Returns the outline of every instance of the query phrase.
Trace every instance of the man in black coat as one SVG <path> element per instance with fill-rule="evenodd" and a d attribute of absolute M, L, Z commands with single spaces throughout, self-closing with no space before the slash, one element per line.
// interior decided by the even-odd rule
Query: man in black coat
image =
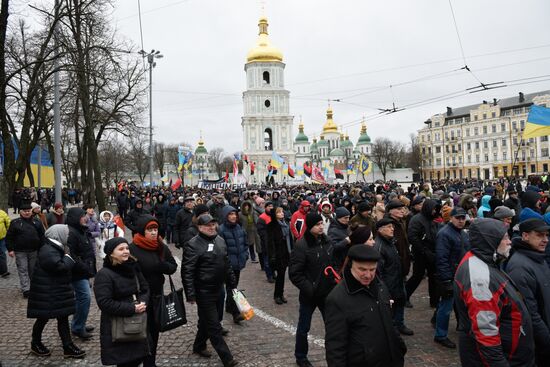
<path fill-rule="evenodd" d="M 426 199 L 422 207 L 421 212 L 414 216 L 409 223 L 408 232 L 408 239 L 411 244 L 414 261 L 413 266 L 413 273 L 406 283 L 406 289 L 408 300 L 410 298 L 424 277 L 426 272 L 428 275 L 428 283 L 430 302 L 430 306 L 434 308 L 437 306 L 438 300 L 435 279 L 435 254 L 436 236 L 440 225 L 434 221 L 440 214 L 441 206 L 438 202 L 432 199 Z"/>
<path fill-rule="evenodd" d="M 221 324 L 219 318 L 218 301 L 223 290 L 224 282 L 232 289 L 236 287 L 236 281 L 229 260 L 225 241 L 217 233 L 217 222 L 210 214 L 204 214 L 199 217 L 197 224 L 200 233 L 189 241 L 184 252 L 184 263 L 182 267 L 182 279 L 188 303 L 197 304 L 198 318 L 198 328 L 193 347 L 193 352 L 208 359 L 212 354 L 207 350 L 206 342 L 209 339 L 225 367 L 238 365 L 223 338 Z"/>
<path fill-rule="evenodd" d="M 514 238 L 512 243 L 514 250 L 506 266 L 506 271 L 517 286 L 531 315 L 535 340 L 535 350 L 537 366 L 550 366 L 550 286 L 547 282 L 550 278 L 550 271 L 545 260 L 545 249 L 548 243 L 548 232 L 550 228 L 543 220 L 532 218 L 522 222 L 519 226 L 521 238 Z"/>
<path fill-rule="evenodd" d="M 122 190 L 117 196 L 116 199 L 117 205 L 117 209 L 120 216 L 123 221 L 126 219 L 126 215 L 128 210 L 130 201 L 128 197 L 128 194 L 126 190 Z"/>
<path fill-rule="evenodd" d="M 332 255 L 333 249 L 329 240 L 324 234 L 322 217 L 316 213 L 308 213 L 306 217 L 306 231 L 303 237 L 297 241 L 290 257 L 289 276 L 292 283 L 300 290 L 299 297 L 299 317 L 296 334 L 295 357 L 299 367 L 308 367 L 312 366 L 307 358 L 308 348 L 307 336 L 311 325 L 312 315 L 317 307 L 324 318 L 324 305 L 325 299 L 334 286 L 333 281 L 323 275 L 325 267 L 333 265 Z"/>
<path fill-rule="evenodd" d="M 195 205 L 195 201 L 193 197 L 189 196 L 184 199 L 184 207 L 177 212 L 175 222 L 175 231 L 177 234 L 177 238 L 178 240 L 177 247 L 182 249 L 186 241 L 187 243 L 186 233 L 188 229 L 192 224 L 193 212 Z"/>
<path fill-rule="evenodd" d="M 135 207 L 128 213 L 124 222 L 127 228 L 134 234 L 138 232 L 137 228 L 140 217 L 144 216 L 149 214 L 149 212 L 143 208 L 143 200 L 139 197 L 135 202 Z"/>
<path fill-rule="evenodd" d="M 329 228 L 327 236 L 333 244 L 334 248 L 333 253 L 335 265 L 338 269 L 342 266 L 351 242 L 349 235 L 350 235 L 349 224 L 351 213 L 344 207 L 338 207 L 335 212 L 336 219 Z"/>
<path fill-rule="evenodd" d="M 44 242 L 44 228 L 39 220 L 32 215 L 31 203 L 28 201 L 21 203 L 19 209 L 20 213 L 20 217 L 12 221 L 8 229 L 5 240 L 9 257 L 15 257 L 20 283 L 22 293 L 25 298 L 29 296 L 30 282 L 35 267 L 37 256 L 37 252 Z"/>
<path fill-rule="evenodd" d="M 395 230 L 394 226 L 396 225 L 394 220 L 388 217 L 384 217 L 376 223 L 377 233 L 375 243 L 375 249 L 380 253 L 381 258 L 378 264 L 378 268 L 377 272 L 384 283 L 388 288 L 391 297 L 393 301 L 392 314 L 394 325 L 399 332 L 404 335 L 412 335 L 415 333 L 405 325 L 404 318 L 404 313 L 406 297 L 402 265 L 401 259 L 397 249 L 396 240 L 394 236 Z"/>
<path fill-rule="evenodd" d="M 67 216 L 67 224 L 69 228 L 68 246 L 70 250 L 70 255 L 76 262 L 72 270 L 72 284 L 75 291 L 76 305 L 76 311 L 73 318 L 71 327 L 73 335 L 77 336 L 83 339 L 88 339 L 92 337 L 90 333 L 94 327 L 87 327 L 86 323 L 89 312 L 91 298 L 90 281 L 89 279 L 94 277 L 96 273 L 96 264 L 94 250 L 88 241 L 87 224 L 88 217 L 82 208 L 74 207 L 69 209 Z"/>
<path fill-rule="evenodd" d="M 326 333 L 325 338 L 326 359 L 329 367 L 400 367 L 404 365 L 404 356 L 406 352 L 406 346 L 392 324 L 390 295 L 384 283 L 376 276 L 377 262 L 380 258 L 380 254 L 372 247 L 365 245 L 357 245 L 350 248 L 348 255 L 351 265 L 347 266 L 344 272 L 342 281 L 335 287 L 326 299 L 325 324 Z"/>

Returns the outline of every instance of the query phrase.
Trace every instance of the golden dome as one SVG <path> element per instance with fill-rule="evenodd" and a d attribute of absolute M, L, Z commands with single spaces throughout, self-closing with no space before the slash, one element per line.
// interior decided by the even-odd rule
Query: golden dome
<path fill-rule="evenodd" d="M 267 18 L 263 17 L 259 21 L 259 35 L 256 47 L 252 48 L 247 55 L 247 62 L 283 62 L 283 55 L 281 51 L 277 48 L 271 45 L 268 36 L 268 23 Z"/>
<path fill-rule="evenodd" d="M 333 118 L 333 111 L 331 107 L 329 106 L 327 110 L 327 120 L 326 122 L 323 126 L 323 134 L 328 133 L 338 132 L 338 129 L 336 124 L 334 123 Z"/>

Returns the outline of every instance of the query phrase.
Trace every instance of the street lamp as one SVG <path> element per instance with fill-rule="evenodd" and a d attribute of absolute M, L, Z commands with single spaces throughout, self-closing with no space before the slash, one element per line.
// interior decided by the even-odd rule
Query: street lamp
<path fill-rule="evenodd" d="M 151 188 L 153 184 L 153 136 L 152 113 L 152 75 L 153 68 L 157 65 L 154 61 L 155 58 L 159 59 L 163 57 L 157 49 L 155 52 L 154 48 L 151 52 L 147 53 L 143 50 L 139 51 L 142 57 L 146 57 L 149 65 L 149 123 L 150 132 L 149 141 L 149 151 L 150 165 L 149 170 L 150 184 Z"/>

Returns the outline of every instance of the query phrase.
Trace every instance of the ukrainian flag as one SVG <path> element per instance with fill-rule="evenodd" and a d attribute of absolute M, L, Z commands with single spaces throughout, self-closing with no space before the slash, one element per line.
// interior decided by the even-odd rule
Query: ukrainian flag
<path fill-rule="evenodd" d="M 281 168 L 284 163 L 284 159 L 280 156 L 274 151 L 272 152 L 271 165 L 272 166 L 276 168 Z"/>
<path fill-rule="evenodd" d="M 532 105 L 529 113 L 523 134 L 523 139 L 527 139 L 542 136 L 550 135 L 550 109 L 540 106 L 536 105 Z"/>
<path fill-rule="evenodd" d="M 372 168 L 372 163 L 368 160 L 366 156 L 362 155 L 359 164 L 358 168 L 361 173 L 365 175 L 367 175 L 371 172 Z"/>

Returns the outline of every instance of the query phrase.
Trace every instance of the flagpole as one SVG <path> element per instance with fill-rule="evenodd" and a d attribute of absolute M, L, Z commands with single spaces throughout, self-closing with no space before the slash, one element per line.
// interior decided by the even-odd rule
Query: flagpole
<path fill-rule="evenodd" d="M 515 155 L 514 156 L 511 169 L 512 169 L 512 173 L 513 173 L 515 165 L 516 165 L 518 156 L 519 155 L 519 151 L 521 147 L 524 140 L 523 137 L 523 133 L 518 144 Z M 503 200 L 506 200 L 508 191 L 507 189 L 504 194 Z M 519 165 L 518 167 L 517 176 L 519 176 Z M 513 144 L 513 141 L 511 141 L 511 144 Z"/>

